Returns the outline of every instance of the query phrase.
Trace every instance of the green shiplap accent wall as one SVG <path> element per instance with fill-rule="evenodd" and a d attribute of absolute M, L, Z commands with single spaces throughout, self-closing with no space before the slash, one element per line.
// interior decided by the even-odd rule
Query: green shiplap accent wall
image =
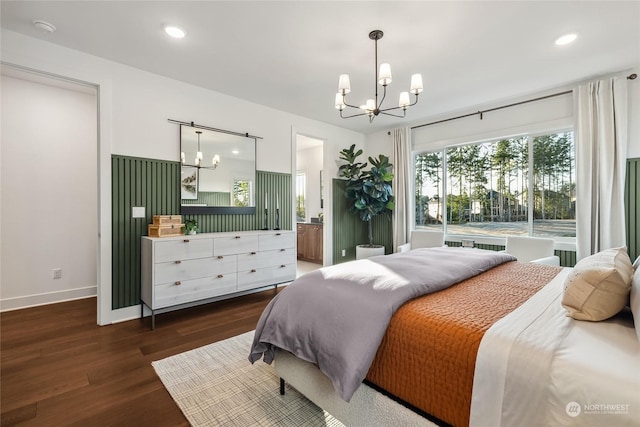
<path fill-rule="evenodd" d="M 163 215 L 178 214 L 180 210 L 179 190 L 180 162 L 173 162 L 113 155 L 112 160 L 112 308 L 117 309 L 140 304 L 140 237 L 148 234 L 147 226 L 152 223 L 153 215 Z M 259 214 L 253 215 L 185 215 L 183 219 L 198 219 L 200 232 L 243 231 L 263 228 L 264 198 L 265 191 L 269 194 L 269 228 L 274 228 L 275 196 L 280 195 L 280 229 L 292 230 L 291 174 L 256 171 L 256 202 Z M 133 206 L 145 206 L 145 218 L 131 218 Z"/>
<path fill-rule="evenodd" d="M 368 243 L 368 225 L 362 221 L 355 215 L 349 213 L 347 205 L 348 201 L 345 197 L 345 193 L 346 181 L 338 179 L 332 179 L 333 193 L 333 264 L 354 260 L 356 256 L 356 245 Z M 384 245 L 386 254 L 393 253 L 393 246 L 392 223 L 390 219 L 383 215 L 373 219 L 373 233 L 374 243 Z M 344 248 L 346 256 L 341 256 Z"/>
<path fill-rule="evenodd" d="M 640 254 L 640 158 L 628 159 L 627 166 L 625 189 L 625 196 L 626 236 L 628 251 L 632 261 L 636 259 Z"/>
<path fill-rule="evenodd" d="M 576 260 L 576 252 L 574 251 L 570 251 L 556 250 L 555 249 L 554 254 L 560 258 L 560 265 L 564 267 L 574 267 L 577 261 Z"/>
<path fill-rule="evenodd" d="M 346 185 L 345 181 L 337 179 L 332 179 L 333 193 L 333 264 L 354 260 L 356 256 L 355 250 L 355 246 L 361 242 L 366 240 L 366 229 L 362 226 L 362 222 L 355 216 L 348 212 L 347 201 L 345 197 L 345 189 Z M 343 257 L 341 252 L 344 248 L 346 255 Z"/>
<path fill-rule="evenodd" d="M 172 162 L 112 155 L 112 308 L 116 309 L 138 304 L 140 300 L 140 236 L 147 235 L 147 227 L 152 221 L 153 215 L 162 215 L 177 214 L 179 210 L 179 186 L 180 167 L 178 162 Z M 132 209 L 135 206 L 145 207 L 145 218 L 132 218 Z"/>
<path fill-rule="evenodd" d="M 395 248 L 393 246 L 393 226 L 391 216 L 383 215 L 379 215 L 372 220 L 373 238 L 374 244 L 385 245 L 385 254 L 390 254 L 395 252 Z M 364 223 L 365 239 L 359 243 L 368 243 L 368 232 L 367 225 Z"/>
<path fill-rule="evenodd" d="M 205 204 L 209 206 L 231 206 L 231 193 L 227 192 L 207 192 L 199 191 L 197 199 L 191 200 L 182 200 L 182 204 Z"/>

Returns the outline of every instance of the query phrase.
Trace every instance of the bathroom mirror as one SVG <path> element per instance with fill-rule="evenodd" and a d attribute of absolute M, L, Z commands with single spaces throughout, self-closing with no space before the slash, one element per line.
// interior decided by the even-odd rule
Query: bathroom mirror
<path fill-rule="evenodd" d="M 194 126 L 180 125 L 180 146 L 181 168 L 180 185 L 182 214 L 255 214 L 255 163 L 256 141 L 254 137 L 223 131 L 218 131 Z"/>

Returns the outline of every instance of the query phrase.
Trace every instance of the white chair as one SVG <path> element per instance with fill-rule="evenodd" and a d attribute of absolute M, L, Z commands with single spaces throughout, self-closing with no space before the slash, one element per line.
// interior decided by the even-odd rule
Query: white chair
<path fill-rule="evenodd" d="M 398 246 L 397 252 L 405 252 L 417 248 L 440 247 L 444 245 L 444 231 L 439 231 L 415 230 L 411 232 L 411 242 Z"/>
<path fill-rule="evenodd" d="M 542 264 L 559 266 L 560 262 L 559 257 L 554 255 L 554 240 L 546 238 L 527 237 L 515 236 L 507 236 L 506 241 L 506 247 L 505 252 L 510 254 L 516 257 L 519 262 L 530 262 Z"/>

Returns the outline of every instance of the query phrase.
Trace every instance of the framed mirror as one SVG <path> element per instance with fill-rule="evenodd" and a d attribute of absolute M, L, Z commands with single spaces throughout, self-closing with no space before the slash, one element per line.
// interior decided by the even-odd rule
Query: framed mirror
<path fill-rule="evenodd" d="M 255 214 L 255 176 L 256 138 L 239 134 L 194 126 L 180 125 L 180 146 L 181 168 L 180 185 L 182 214 Z"/>

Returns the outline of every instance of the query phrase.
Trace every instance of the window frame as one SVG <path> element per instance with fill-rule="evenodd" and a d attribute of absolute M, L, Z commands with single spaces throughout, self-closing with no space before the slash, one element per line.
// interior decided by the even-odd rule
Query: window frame
<path fill-rule="evenodd" d="M 548 128 L 538 128 L 534 131 L 525 132 L 502 136 L 494 136 L 475 140 L 471 139 L 465 142 L 459 142 L 452 144 L 447 144 L 442 142 L 433 144 L 433 150 L 423 146 L 416 150 L 412 150 L 411 172 L 412 176 L 410 189 L 411 193 L 410 197 L 412 229 L 417 229 L 416 218 L 416 156 L 421 154 L 442 153 L 442 183 L 443 209 L 445 213 L 442 228 L 446 240 L 454 242 L 470 239 L 480 244 L 499 245 L 505 245 L 506 236 L 490 236 L 469 234 L 449 233 L 448 228 L 449 224 L 446 213 L 448 209 L 448 174 L 447 153 L 448 149 L 495 142 L 504 139 L 513 139 L 523 137 L 527 137 L 528 155 L 528 164 L 533 165 L 534 155 L 533 144 L 536 137 L 548 135 L 567 133 L 573 133 L 574 155 L 574 171 L 577 166 L 575 152 L 576 148 L 575 129 L 573 124 Z M 555 241 L 555 250 L 576 251 L 576 237 L 547 236 Z M 527 198 L 527 236 L 534 237 L 534 196 L 533 191 L 529 191 Z M 529 167 L 527 173 L 528 184 L 532 187 L 534 180 L 534 167 Z"/>

